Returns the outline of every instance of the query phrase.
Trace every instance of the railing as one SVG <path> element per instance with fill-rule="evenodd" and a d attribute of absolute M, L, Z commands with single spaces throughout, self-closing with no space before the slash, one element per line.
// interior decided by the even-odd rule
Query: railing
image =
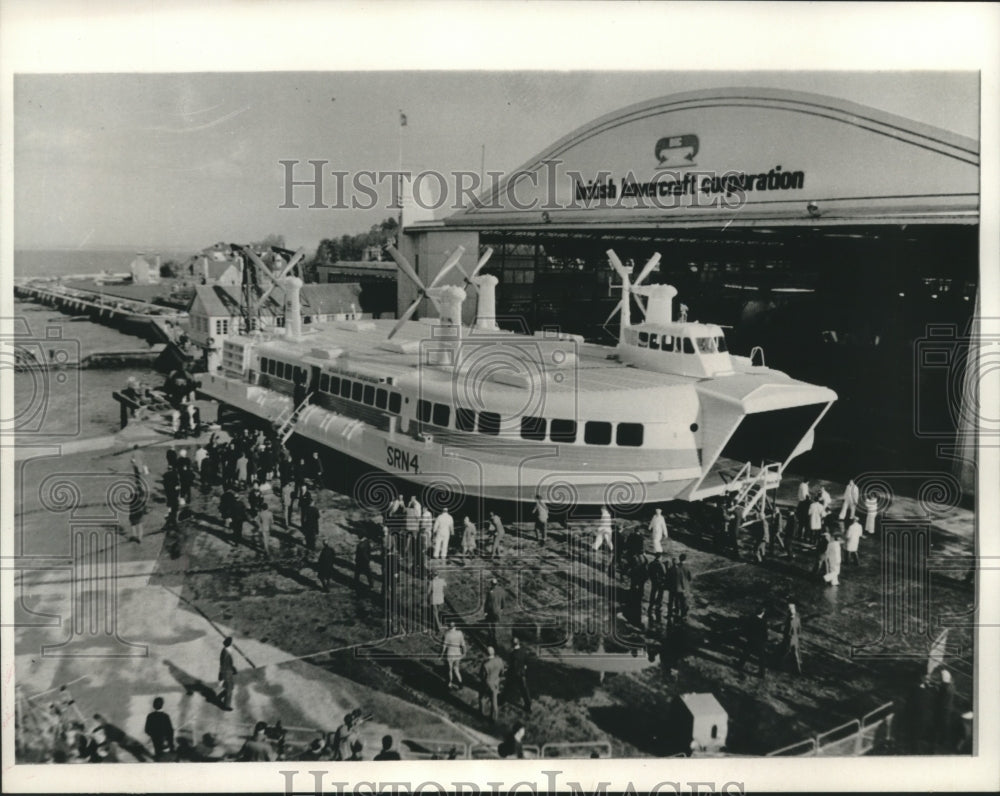
<path fill-rule="evenodd" d="M 771 752 L 765 756 L 858 756 L 866 754 L 880 744 L 891 741 L 894 717 L 893 702 L 888 702 L 858 719 L 854 719 L 825 732 Z"/>
<path fill-rule="evenodd" d="M 476 744 L 469 747 L 469 759 L 501 759 L 496 745 Z M 525 759 L 536 759 L 540 757 L 540 748 L 536 745 L 522 745 L 522 747 Z"/>
<path fill-rule="evenodd" d="M 406 738 L 401 741 L 400 748 L 404 750 L 404 759 L 429 759 L 433 760 L 446 759 L 467 759 L 469 755 L 468 745 L 462 742 L 457 742 L 416 738 Z"/>

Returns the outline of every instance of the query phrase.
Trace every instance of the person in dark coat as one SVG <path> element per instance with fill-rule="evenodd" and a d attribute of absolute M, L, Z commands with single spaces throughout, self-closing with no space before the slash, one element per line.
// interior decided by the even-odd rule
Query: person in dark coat
<path fill-rule="evenodd" d="M 527 678 L 529 654 L 528 650 L 521 646 L 519 639 L 515 636 L 513 640 L 513 647 L 510 657 L 510 667 L 508 683 L 509 688 L 519 693 L 524 702 L 525 709 L 530 713 L 531 709 L 531 697 Z"/>
<path fill-rule="evenodd" d="M 522 743 L 526 730 L 523 724 L 519 722 L 513 726 L 511 731 L 498 746 L 498 753 L 501 758 L 515 757 L 519 759 L 523 759 L 524 755 Z"/>
<path fill-rule="evenodd" d="M 644 554 L 640 554 L 633 559 L 629 573 L 630 581 L 630 589 L 629 593 L 626 619 L 635 627 L 642 628 L 642 606 L 645 589 L 645 584 L 648 577 L 647 570 L 647 562 Z"/>
<path fill-rule="evenodd" d="M 505 594 L 495 578 L 491 580 L 491 587 L 485 597 L 485 614 L 488 627 L 488 643 L 495 648 L 498 648 L 497 627 L 502 621 L 505 604 Z"/>
<path fill-rule="evenodd" d="M 324 592 L 328 592 L 330 583 L 333 577 L 335 557 L 334 553 L 327 540 L 324 539 L 318 559 L 317 564 L 317 574 L 322 588 Z"/>
<path fill-rule="evenodd" d="M 759 676 L 763 677 L 766 673 L 766 663 L 768 639 L 768 626 L 766 620 L 766 606 L 762 606 L 756 614 L 744 619 L 744 649 L 737 668 L 741 673 L 750 657 L 756 657 L 759 665 Z"/>
<path fill-rule="evenodd" d="M 162 478 L 164 495 L 168 508 L 175 509 L 178 507 L 181 494 L 180 480 L 178 472 L 173 465 L 169 465 Z"/>
<path fill-rule="evenodd" d="M 940 681 L 937 685 L 934 696 L 934 742 L 944 751 L 953 752 L 954 699 L 955 692 L 950 671 L 942 667 L 939 673 Z"/>
<path fill-rule="evenodd" d="M 249 519 L 249 510 L 245 503 L 240 499 L 234 496 L 232 504 L 232 512 L 231 516 L 232 526 L 232 537 L 234 542 L 238 542 L 242 540 L 243 536 L 244 525 Z"/>
<path fill-rule="evenodd" d="M 652 624 L 655 615 L 656 622 L 662 621 L 662 605 L 664 590 L 667 583 L 668 571 L 662 560 L 662 553 L 656 552 L 648 567 L 647 572 L 651 586 L 647 617 L 648 624 Z"/>
<path fill-rule="evenodd" d="M 366 580 L 369 589 L 373 589 L 373 585 L 371 569 L 371 541 L 367 536 L 363 536 L 358 542 L 355 548 L 354 561 L 354 587 L 356 591 L 360 590 L 362 576 Z"/>
<path fill-rule="evenodd" d="M 319 523 L 320 515 L 318 509 L 308 493 L 301 498 L 301 527 L 306 546 L 310 550 L 314 550 L 317 537 L 319 533 Z"/>
<path fill-rule="evenodd" d="M 788 612 L 783 630 L 782 652 L 779 664 L 783 665 L 787 658 L 792 654 L 796 672 L 802 675 L 802 667 L 800 650 L 801 620 L 794 603 L 788 602 Z"/>
<path fill-rule="evenodd" d="M 233 642 L 232 637 L 225 637 L 220 655 L 218 679 L 222 684 L 222 689 L 218 696 L 219 702 L 223 710 L 231 711 L 236 669 L 230 649 Z"/>
<path fill-rule="evenodd" d="M 676 599 L 676 615 L 681 618 L 687 617 L 689 608 L 689 598 L 693 577 L 686 563 L 687 557 L 686 553 L 680 553 L 676 567 L 677 582 Z"/>
<path fill-rule="evenodd" d="M 324 473 L 324 469 L 318 452 L 314 451 L 308 462 L 308 470 L 309 476 L 313 482 L 314 486 L 318 488 L 322 486 Z"/>
<path fill-rule="evenodd" d="M 153 743 L 155 757 L 159 760 L 165 753 L 171 753 L 175 751 L 174 738 L 174 729 L 169 715 L 163 711 L 164 700 L 158 696 L 153 700 L 153 711 L 147 715 L 144 730 Z"/>

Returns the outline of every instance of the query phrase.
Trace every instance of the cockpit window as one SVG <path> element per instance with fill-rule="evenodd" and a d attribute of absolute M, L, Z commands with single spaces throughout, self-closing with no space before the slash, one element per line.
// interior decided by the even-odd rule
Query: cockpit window
<path fill-rule="evenodd" d="M 728 351 L 726 341 L 724 336 L 720 336 L 716 338 L 717 344 L 717 349 L 720 353 L 724 353 Z"/>
<path fill-rule="evenodd" d="M 701 337 L 696 339 L 699 353 L 705 353 L 707 354 L 716 353 L 716 338 L 712 337 Z"/>
<path fill-rule="evenodd" d="M 692 341 L 692 339 L 688 337 L 683 337 L 683 349 L 684 353 L 689 354 L 694 354 L 694 347 Z"/>

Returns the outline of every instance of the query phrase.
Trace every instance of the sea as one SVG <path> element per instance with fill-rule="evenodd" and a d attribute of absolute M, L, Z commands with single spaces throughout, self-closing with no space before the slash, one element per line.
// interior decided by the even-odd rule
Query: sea
<path fill-rule="evenodd" d="M 164 375 L 146 367 L 75 369 L 41 372 L 29 370 L 14 373 L 10 362 L 0 361 L 0 370 L 5 381 L 13 372 L 14 390 L 13 417 L 3 419 L 6 427 L 14 426 L 17 445 L 40 444 L 107 435 L 120 429 L 119 406 L 111 397 L 113 391 L 124 387 L 131 376 L 157 387 L 164 382 Z M 15 316 L 27 325 L 28 338 L 48 347 L 59 345 L 79 354 L 79 359 L 91 353 L 144 350 L 149 345 L 142 338 L 124 334 L 104 325 L 94 323 L 84 316 L 74 317 L 42 305 L 15 300 Z M 15 250 L 14 276 L 64 276 L 102 272 L 125 272 L 139 252 L 152 257 L 158 252 L 162 259 L 184 260 L 194 252 L 131 248 L 130 249 Z"/>

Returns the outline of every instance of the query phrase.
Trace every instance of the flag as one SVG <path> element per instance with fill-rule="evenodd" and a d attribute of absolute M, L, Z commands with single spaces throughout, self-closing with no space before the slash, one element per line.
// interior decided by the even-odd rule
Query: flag
<path fill-rule="evenodd" d="M 407 126 L 407 117 L 405 114 L 400 111 L 400 126 L 404 126 L 403 127 Z"/>

